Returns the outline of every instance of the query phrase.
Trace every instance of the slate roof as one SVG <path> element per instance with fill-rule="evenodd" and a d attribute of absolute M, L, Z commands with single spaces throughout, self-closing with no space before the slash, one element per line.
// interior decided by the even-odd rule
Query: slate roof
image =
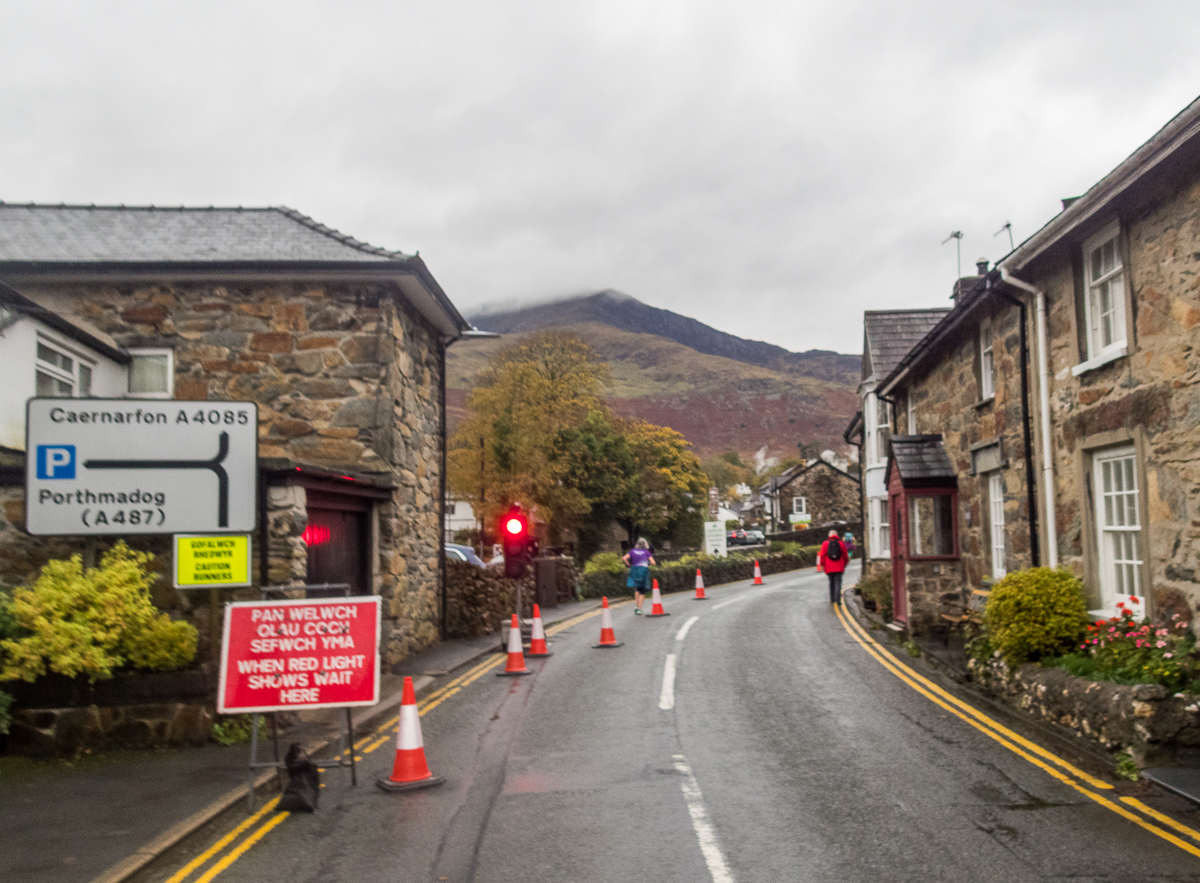
<path fill-rule="evenodd" d="M 938 487 L 956 486 L 957 475 L 943 444 L 941 434 L 925 434 L 921 435 L 891 435 L 888 471 L 889 480 L 893 462 L 900 473 L 901 483 L 905 488 Z"/>
<path fill-rule="evenodd" d="M 820 466 L 824 466 L 840 476 L 850 479 L 856 484 L 860 483 L 859 478 L 843 470 L 821 458 L 817 458 L 810 462 L 796 465 L 786 470 L 778 476 L 775 490 L 783 490 L 799 477 Z M 769 481 L 760 487 L 760 492 L 767 494 L 771 493 L 772 485 Z"/>
<path fill-rule="evenodd" d="M 0 203 L 0 262 L 74 263 L 185 262 L 367 262 L 408 261 L 408 255 L 371 246 L 323 225 L 294 210 L 281 207 L 255 208 L 187 208 L 18 204 Z"/>
<path fill-rule="evenodd" d="M 396 279 L 411 304 L 439 330 L 453 339 L 471 329 L 419 257 L 368 245 L 286 207 L 244 208 L 8 204 L 0 201 L 0 277 L 11 282 L 48 273 L 97 274 L 180 272 L 246 273 L 255 276 L 285 272 L 359 273 Z"/>
<path fill-rule="evenodd" d="M 892 372 L 906 354 L 924 338 L 950 310 L 948 307 L 910 310 L 866 311 L 864 315 L 864 347 L 863 380 L 872 375 L 881 380 Z"/>

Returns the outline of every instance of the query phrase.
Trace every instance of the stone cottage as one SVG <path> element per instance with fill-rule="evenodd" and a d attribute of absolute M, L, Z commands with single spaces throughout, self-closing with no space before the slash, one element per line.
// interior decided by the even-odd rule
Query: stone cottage
<path fill-rule="evenodd" d="M 804 523 L 816 527 L 833 523 L 854 523 L 861 509 L 859 479 L 820 457 L 786 471 L 775 481 L 762 487 L 762 492 L 775 498 L 775 508 L 780 522 L 788 523 L 788 515 L 803 516 Z"/>
<path fill-rule="evenodd" d="M 1200 605 L 1200 397 L 1200 365 L 1194 348 L 1200 309 L 1200 100 L 1185 110 L 1082 197 L 1065 200 L 1062 212 L 990 270 L 982 261 L 977 275 L 956 284 L 953 308 L 875 384 L 875 396 L 894 405 L 887 475 L 895 608 L 918 631 L 935 621 L 940 605 L 1011 571 L 1037 565 L 1067 566 L 1084 580 L 1094 616 L 1112 616 L 1118 603 L 1134 600 L 1153 617 L 1188 616 Z M 938 462 L 937 493 L 906 480 L 904 462 Z M 862 431 L 860 417 L 846 432 Z"/>
<path fill-rule="evenodd" d="M 384 659 L 391 664 L 434 640 L 444 619 L 442 501 L 444 497 L 444 349 L 469 328 L 420 258 L 367 245 L 289 209 L 147 208 L 0 204 L 0 275 L 28 316 L 58 326 L 29 330 L 39 346 L 17 350 L 0 336 L 7 373 L 40 395 L 114 395 L 89 384 L 100 352 L 121 396 L 189 401 L 252 401 L 259 407 L 259 518 L 254 541 L 256 584 L 350 583 L 356 592 L 385 598 Z M 77 538 L 32 538 L 23 533 L 23 435 L 7 432 L 0 448 L 0 582 L 26 582 L 45 561 L 82 548 Z M 187 615 L 200 626 L 203 653 L 209 609 L 194 595 L 164 586 L 156 588 L 156 603 Z M 132 543 L 169 560 L 169 537 L 142 537 Z M 0 401 L 6 426 L 21 395 Z"/>

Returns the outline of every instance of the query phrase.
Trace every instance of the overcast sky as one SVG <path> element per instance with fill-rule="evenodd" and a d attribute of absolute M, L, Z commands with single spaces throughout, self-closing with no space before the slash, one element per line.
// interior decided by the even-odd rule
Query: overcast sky
<path fill-rule="evenodd" d="M 952 229 L 963 231 L 963 271 L 1010 250 L 1000 226 L 1010 220 L 1018 243 L 1060 211 L 1059 199 L 1084 192 L 1200 93 L 1200 12 L 1194 2 L 862 2 L 613 0 L 601 2 L 170 2 L 0 2 L 0 200 L 18 202 L 290 206 L 369 243 L 420 254 L 460 310 L 615 288 L 732 333 L 788 347 L 860 352 L 862 310 L 945 305 L 956 273 L 954 243 L 941 244 Z"/>

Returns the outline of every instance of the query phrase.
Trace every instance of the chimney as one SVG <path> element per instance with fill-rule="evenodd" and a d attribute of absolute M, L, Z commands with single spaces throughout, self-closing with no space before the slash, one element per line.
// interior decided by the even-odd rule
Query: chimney
<path fill-rule="evenodd" d="M 985 258 L 979 258 L 976 263 L 977 275 L 982 276 L 987 274 L 989 266 L 989 261 Z"/>

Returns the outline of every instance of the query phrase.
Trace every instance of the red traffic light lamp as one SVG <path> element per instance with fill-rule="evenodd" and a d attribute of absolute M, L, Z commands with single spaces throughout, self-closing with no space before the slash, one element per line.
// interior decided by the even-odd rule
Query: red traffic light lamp
<path fill-rule="evenodd" d="M 515 504 L 500 518 L 502 540 L 505 562 L 505 575 L 509 578 L 519 578 L 525 575 L 529 554 L 529 538 L 528 519 L 519 504 Z"/>

